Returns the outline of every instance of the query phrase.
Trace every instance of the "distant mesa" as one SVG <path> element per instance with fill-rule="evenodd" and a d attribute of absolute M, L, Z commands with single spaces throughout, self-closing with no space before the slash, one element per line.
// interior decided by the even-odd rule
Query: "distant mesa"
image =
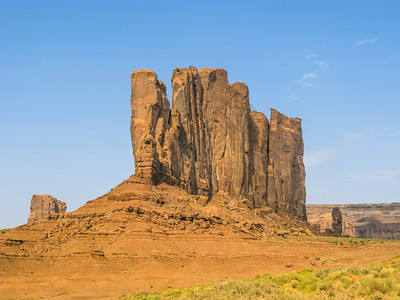
<path fill-rule="evenodd" d="M 345 221 L 342 214 L 342 210 L 339 206 L 325 205 L 307 205 L 307 218 L 310 223 L 315 225 L 317 229 L 320 233 L 325 234 L 331 236 L 342 236 L 357 237 L 357 234 L 355 230 L 354 225 Z"/>
<path fill-rule="evenodd" d="M 352 204 L 330 205 L 307 205 L 307 218 L 309 222 L 317 227 L 321 233 L 325 233 L 330 235 L 378 239 L 389 239 L 400 240 L 400 203 L 389 203 L 385 204 Z"/>
<path fill-rule="evenodd" d="M 65 202 L 59 200 L 49 195 L 38 195 L 36 194 L 32 196 L 30 210 L 30 214 L 28 218 L 28 224 L 36 220 L 42 219 L 51 214 L 56 214 L 65 213 L 67 207 Z"/>
<path fill-rule="evenodd" d="M 172 77 L 172 109 L 167 98 L 165 84 L 158 80 L 155 72 L 144 69 L 134 71 L 131 75 L 132 90 L 131 95 L 131 133 L 136 175 L 155 185 L 164 182 L 179 186 L 191 194 L 212 196 L 221 191 L 235 197 L 248 199 L 253 209 L 268 207 L 278 212 L 293 214 L 301 219 L 306 220 L 305 202 L 306 198 L 305 179 L 305 168 L 303 162 L 303 145 L 301 120 L 297 118 L 290 118 L 271 108 L 270 123 L 263 113 L 250 110 L 248 86 L 243 83 L 229 84 L 227 72 L 222 69 L 203 68 L 199 70 L 192 66 L 188 68 L 175 68 Z"/>

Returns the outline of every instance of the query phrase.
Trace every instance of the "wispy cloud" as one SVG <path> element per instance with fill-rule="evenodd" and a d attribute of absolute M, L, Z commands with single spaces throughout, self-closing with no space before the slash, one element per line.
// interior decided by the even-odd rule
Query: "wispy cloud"
<path fill-rule="evenodd" d="M 303 87 L 311 87 L 315 85 L 316 84 L 312 81 L 318 78 L 318 76 L 317 74 L 313 72 L 308 72 L 310 73 L 304 73 L 302 76 L 301 80 L 294 80 L 293 83 L 300 85 Z"/>
<path fill-rule="evenodd" d="M 315 83 L 313 82 L 302 79 L 300 80 L 294 80 L 293 83 L 297 84 L 303 87 L 311 87 L 315 85 Z"/>
<path fill-rule="evenodd" d="M 389 181 L 393 181 L 398 179 L 398 174 L 396 171 L 392 170 L 372 170 L 374 171 L 353 172 L 351 172 L 343 174 L 344 177 L 347 178 L 358 180 L 376 180 L 376 179 Z"/>
<path fill-rule="evenodd" d="M 318 68 L 322 71 L 328 70 L 329 68 L 329 63 L 325 61 L 317 60 L 319 61 L 315 61 L 314 64 L 317 65 Z"/>
<path fill-rule="evenodd" d="M 312 65 L 309 66 L 313 71 L 305 73 L 302 74 L 301 79 L 291 81 L 293 82 L 293 83 L 305 88 L 312 87 L 316 85 L 316 84 L 315 80 L 319 78 L 320 73 L 329 69 L 329 64 L 327 61 L 321 60 L 314 60 L 318 57 L 317 56 L 316 54 L 309 54 L 304 57 L 304 59 L 309 60 Z M 292 102 L 294 101 L 289 98 L 288 102 Z"/>
<path fill-rule="evenodd" d="M 350 133 L 345 135 L 341 138 L 345 141 L 350 142 L 357 140 L 359 140 L 362 136 L 362 134 L 358 133 Z"/>
<path fill-rule="evenodd" d="M 314 79 L 318 78 L 318 75 L 314 73 L 304 73 L 302 77 L 304 80 L 310 79 Z"/>
<path fill-rule="evenodd" d="M 314 167 L 329 161 L 336 157 L 338 154 L 336 150 L 332 149 L 323 149 L 315 151 L 306 154 L 304 157 L 305 166 L 309 168 Z"/>
<path fill-rule="evenodd" d="M 370 43 L 374 43 L 379 39 L 376 37 L 374 38 L 370 38 L 359 41 L 353 45 L 355 46 L 353 47 L 360 47 Z"/>

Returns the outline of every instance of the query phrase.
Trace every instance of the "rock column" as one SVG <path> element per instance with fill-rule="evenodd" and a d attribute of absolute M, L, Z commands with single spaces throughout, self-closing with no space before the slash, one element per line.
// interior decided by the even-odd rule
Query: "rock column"
<path fill-rule="evenodd" d="M 172 87 L 172 107 L 171 111 L 167 100 L 165 86 L 151 70 L 138 70 L 132 73 L 132 86 L 131 105 L 132 109 L 131 130 L 136 174 L 147 179 L 154 184 L 165 182 L 177 185 L 194 194 L 212 195 L 219 192 L 224 192 L 236 197 L 250 199 L 254 208 L 269 206 L 278 211 L 294 214 L 305 220 L 305 171 L 303 161 L 303 143 L 300 119 L 288 117 L 271 109 L 271 123 L 262 113 L 250 111 L 248 87 L 243 83 L 229 84 L 226 70 L 205 68 L 198 70 L 194 67 L 174 69 L 171 81 Z"/>

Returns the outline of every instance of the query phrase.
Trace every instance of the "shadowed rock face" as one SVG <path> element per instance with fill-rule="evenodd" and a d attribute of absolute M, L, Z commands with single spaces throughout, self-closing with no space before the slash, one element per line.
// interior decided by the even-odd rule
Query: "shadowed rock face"
<path fill-rule="evenodd" d="M 254 209 L 269 206 L 278 211 L 292 213 L 305 220 L 305 174 L 303 162 L 303 143 L 300 119 L 288 117 L 271 109 L 271 125 L 264 114 L 250 110 L 248 86 L 243 83 L 229 84 L 226 70 L 205 68 L 198 70 L 194 67 L 174 69 L 171 81 L 172 85 L 172 110 L 166 95 L 166 87 L 152 70 L 135 70 L 131 76 L 132 85 L 131 104 L 132 113 L 131 126 L 132 143 L 135 160 L 135 173 L 155 184 L 162 182 L 178 185 L 190 193 L 211 196 L 218 192 L 224 192 L 237 197 L 250 199 Z"/>
<path fill-rule="evenodd" d="M 331 218 L 332 222 L 331 224 L 331 228 L 326 228 L 325 231 L 328 235 L 335 236 L 341 236 L 343 232 L 343 222 L 342 215 L 341 211 L 339 207 L 335 207 L 332 209 Z"/>
<path fill-rule="evenodd" d="M 341 211 L 339 207 L 334 207 L 332 210 L 332 221 L 333 219 L 332 225 L 332 229 L 334 233 L 334 235 L 338 236 L 342 235 L 342 227 L 343 223 Z"/>
<path fill-rule="evenodd" d="M 66 209 L 66 203 L 55 198 L 49 195 L 38 195 L 34 194 L 31 200 L 30 213 L 28 220 L 28 223 L 32 222 L 35 220 L 42 219 L 46 216 L 55 213 L 65 213 Z"/>

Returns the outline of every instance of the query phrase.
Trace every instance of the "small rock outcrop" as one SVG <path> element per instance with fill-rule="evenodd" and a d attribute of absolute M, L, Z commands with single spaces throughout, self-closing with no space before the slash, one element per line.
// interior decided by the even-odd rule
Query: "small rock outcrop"
<path fill-rule="evenodd" d="M 36 195 L 36 194 L 32 196 L 30 210 L 30 214 L 28 219 L 28 223 L 32 222 L 35 220 L 42 219 L 46 216 L 55 213 L 65 213 L 66 209 L 66 203 L 55 198 L 49 195 Z"/>
<path fill-rule="evenodd" d="M 357 233 L 356 228 L 353 224 L 345 222 L 343 222 L 342 233 L 343 236 L 352 237 L 357 237 Z"/>
<path fill-rule="evenodd" d="M 172 108 L 167 98 L 165 84 L 158 80 L 155 72 L 145 69 L 134 71 L 131 75 L 132 92 L 131 97 L 131 131 L 133 151 L 135 162 L 135 174 L 156 185 L 162 182 L 178 185 L 188 192 L 194 194 L 212 196 L 220 191 L 236 197 L 248 199 L 254 209 L 270 207 L 276 211 L 294 214 L 304 220 L 306 219 L 305 204 L 305 170 L 303 162 L 303 146 L 301 120 L 297 118 L 290 118 L 272 109 L 270 123 L 265 115 L 250 109 L 248 86 L 243 83 L 229 84 L 227 72 L 222 69 L 205 68 L 198 70 L 194 67 L 174 69 L 171 81 L 172 85 Z"/>

